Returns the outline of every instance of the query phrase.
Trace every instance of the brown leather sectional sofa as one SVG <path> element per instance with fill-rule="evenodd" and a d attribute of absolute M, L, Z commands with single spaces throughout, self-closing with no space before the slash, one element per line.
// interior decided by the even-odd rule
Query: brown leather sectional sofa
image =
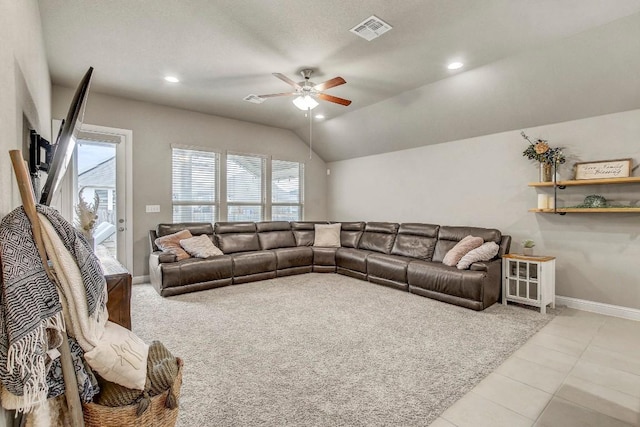
<path fill-rule="evenodd" d="M 161 224 L 149 233 L 151 248 L 149 263 L 151 283 L 162 296 L 166 296 L 289 275 L 313 272 L 342 274 L 476 310 L 483 310 L 499 300 L 501 287 L 501 257 L 509 251 L 511 238 L 495 229 L 443 226 L 417 223 L 357 222 L 341 222 L 341 248 L 314 247 L 314 225 L 318 222 L 297 222 L 275 221 L 255 223 L 221 222 L 213 224 L 207 223 Z M 160 252 L 154 242 L 156 238 L 176 232 L 188 228 L 193 235 L 207 234 L 225 255 L 203 259 L 197 258 L 175 261 L 175 255 Z M 485 242 L 492 241 L 501 246 L 498 255 L 491 261 L 472 264 L 470 270 L 461 270 L 441 264 L 445 254 L 459 241 L 467 235 L 482 237 Z"/>

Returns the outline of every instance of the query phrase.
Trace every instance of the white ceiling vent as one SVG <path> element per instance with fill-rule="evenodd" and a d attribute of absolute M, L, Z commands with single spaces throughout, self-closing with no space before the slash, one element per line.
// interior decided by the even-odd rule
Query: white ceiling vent
<path fill-rule="evenodd" d="M 350 32 L 351 32 L 369 41 L 370 41 L 389 31 L 392 27 L 387 23 L 383 21 L 379 18 L 373 15 L 362 22 L 351 29 Z"/>
<path fill-rule="evenodd" d="M 254 94 L 249 94 L 251 95 L 247 95 L 243 100 L 256 104 L 260 104 L 264 102 L 266 100 Z"/>

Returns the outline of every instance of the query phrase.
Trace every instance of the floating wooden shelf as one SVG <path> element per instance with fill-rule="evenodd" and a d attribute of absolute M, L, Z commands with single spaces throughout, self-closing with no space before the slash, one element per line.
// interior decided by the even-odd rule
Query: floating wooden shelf
<path fill-rule="evenodd" d="M 625 178 L 615 178 L 599 179 L 579 180 L 575 180 L 557 181 L 554 185 L 561 186 L 573 186 L 596 185 L 620 184 L 631 183 L 640 183 L 640 177 L 629 177 Z M 553 187 L 555 182 L 531 182 L 527 186 L 534 187 Z"/>
<path fill-rule="evenodd" d="M 567 208 L 547 209 L 529 209 L 529 212 L 540 213 L 640 213 L 640 207 L 631 207 L 629 208 Z"/>

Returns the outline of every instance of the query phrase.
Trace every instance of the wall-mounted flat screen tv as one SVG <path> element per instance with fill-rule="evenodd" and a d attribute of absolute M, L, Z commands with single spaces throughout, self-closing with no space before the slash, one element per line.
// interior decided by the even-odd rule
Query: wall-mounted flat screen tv
<path fill-rule="evenodd" d="M 46 181 L 42 189 L 40 200 L 40 204 L 49 206 L 56 191 L 59 189 L 61 181 L 64 176 L 75 148 L 77 135 L 80 130 L 84 119 L 84 115 L 93 69 L 94 68 L 90 67 L 81 81 L 76 91 L 66 117 L 63 122 L 55 144 L 53 146 L 53 156 L 48 172 Z"/>

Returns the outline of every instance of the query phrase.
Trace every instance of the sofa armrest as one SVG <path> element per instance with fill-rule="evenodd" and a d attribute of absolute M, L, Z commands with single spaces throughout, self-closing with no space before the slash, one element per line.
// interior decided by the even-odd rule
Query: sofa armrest
<path fill-rule="evenodd" d="M 492 266 L 497 264 L 500 265 L 502 261 L 498 258 L 499 259 L 494 259 L 490 261 L 481 261 L 475 262 L 470 265 L 469 269 L 473 271 L 489 271 L 489 270 Z"/>
<path fill-rule="evenodd" d="M 177 261 L 177 257 L 175 254 L 167 252 L 159 251 L 155 251 L 150 254 L 150 259 L 154 259 L 156 265 L 163 263 L 170 263 L 175 262 Z"/>
<path fill-rule="evenodd" d="M 502 287 L 502 258 L 498 258 L 490 261 L 473 263 L 470 268 L 472 270 L 485 272 L 484 288 L 483 295 L 483 304 L 485 309 L 499 300 Z"/>
<path fill-rule="evenodd" d="M 489 265 L 488 267 L 487 262 L 475 262 L 470 265 L 469 269 L 473 271 L 488 271 Z"/>

